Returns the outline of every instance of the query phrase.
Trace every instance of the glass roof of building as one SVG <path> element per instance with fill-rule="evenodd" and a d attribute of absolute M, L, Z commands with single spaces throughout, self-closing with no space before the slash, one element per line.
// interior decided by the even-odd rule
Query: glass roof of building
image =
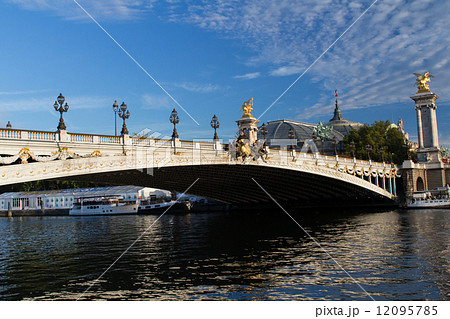
<path fill-rule="evenodd" d="M 269 121 L 266 125 L 268 133 L 265 137 L 269 140 L 274 139 L 289 139 L 289 131 L 291 127 L 295 135 L 295 139 L 299 142 L 303 143 L 305 140 L 312 139 L 314 129 L 316 125 L 309 124 L 298 122 L 286 120 L 279 120 L 275 121 Z M 330 136 L 330 140 L 335 136 L 338 143 L 343 140 L 344 136 L 342 133 L 336 130 L 332 130 Z M 258 131 L 258 138 L 263 140 L 263 135 Z"/>

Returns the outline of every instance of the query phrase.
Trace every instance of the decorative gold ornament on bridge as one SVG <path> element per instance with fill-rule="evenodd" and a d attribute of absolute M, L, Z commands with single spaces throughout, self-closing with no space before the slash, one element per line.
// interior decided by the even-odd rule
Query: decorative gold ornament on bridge
<path fill-rule="evenodd" d="M 253 103 L 253 98 L 252 98 L 247 101 L 245 101 L 240 110 L 243 111 L 243 117 L 254 117 L 251 114 Z"/>
<path fill-rule="evenodd" d="M 430 78 L 434 78 L 434 76 L 430 75 L 429 72 L 425 72 L 423 75 L 419 73 L 412 73 L 417 77 L 416 82 L 416 84 L 418 88 L 418 92 L 416 93 L 424 93 L 431 92 L 427 83 L 431 81 Z"/>

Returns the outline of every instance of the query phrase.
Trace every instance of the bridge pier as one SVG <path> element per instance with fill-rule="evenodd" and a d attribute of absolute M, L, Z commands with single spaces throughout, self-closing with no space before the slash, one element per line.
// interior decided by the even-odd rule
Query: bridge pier
<path fill-rule="evenodd" d="M 8 202 L 8 210 L 7 215 L 8 217 L 12 217 L 12 215 L 11 202 Z"/>

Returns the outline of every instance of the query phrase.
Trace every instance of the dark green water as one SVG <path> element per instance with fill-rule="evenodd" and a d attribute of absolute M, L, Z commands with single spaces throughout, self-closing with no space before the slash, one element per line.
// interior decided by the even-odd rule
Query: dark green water
<path fill-rule="evenodd" d="M 370 300 L 366 293 L 350 278 L 282 211 L 267 212 L 229 212 L 163 216 L 145 234 L 98 282 L 94 282 L 140 235 L 153 224 L 158 216 L 48 217 L 26 217 L 0 218 L 0 300 L 75 300 L 80 297 L 91 300 L 107 299 L 112 300 Z M 319 213 L 311 211 L 291 212 L 296 219 L 375 300 L 450 300 L 450 210 L 402 211 L 391 211 L 340 213 L 331 211 Z M 87 294 L 82 294 L 93 283 Z"/>

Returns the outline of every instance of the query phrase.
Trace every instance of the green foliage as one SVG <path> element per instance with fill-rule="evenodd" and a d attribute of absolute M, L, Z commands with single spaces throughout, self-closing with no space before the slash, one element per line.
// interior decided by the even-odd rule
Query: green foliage
<path fill-rule="evenodd" d="M 450 149 L 445 147 L 441 145 L 440 150 L 443 157 L 447 157 L 450 156 Z"/>
<path fill-rule="evenodd" d="M 74 181 L 58 180 L 38 180 L 40 181 L 29 182 L 13 185 L 9 189 L 5 189 L 2 191 L 10 191 L 15 192 L 28 191 L 51 190 L 65 189 L 80 188 L 84 188 L 102 186 L 95 183 L 89 182 Z"/>
<path fill-rule="evenodd" d="M 383 160 L 386 162 L 392 162 L 396 164 L 402 164 L 404 160 L 408 159 L 408 145 L 406 144 L 402 134 L 396 127 L 391 126 L 390 121 L 375 121 L 371 126 L 367 125 L 367 124 L 358 130 L 351 131 L 344 139 L 345 150 L 348 155 L 352 155 L 351 142 L 353 141 L 355 145 L 354 154 L 357 159 L 369 160 L 368 153 L 366 147 L 367 145 L 371 145 L 370 158 L 375 161 L 382 162 Z M 416 154 L 409 154 L 413 158 Z"/>

